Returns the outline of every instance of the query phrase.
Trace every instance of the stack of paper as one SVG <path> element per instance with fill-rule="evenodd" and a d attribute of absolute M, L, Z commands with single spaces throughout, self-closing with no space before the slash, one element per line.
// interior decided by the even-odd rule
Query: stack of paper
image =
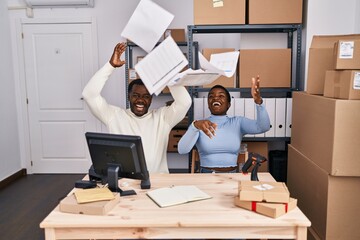
<path fill-rule="evenodd" d="M 154 93 L 157 95 L 168 85 L 198 86 L 208 84 L 214 81 L 221 75 L 231 77 L 235 72 L 239 55 L 239 51 L 217 54 L 212 54 L 210 62 L 199 52 L 199 60 L 202 69 L 194 70 L 190 68 L 186 72 L 178 73 L 189 63 L 174 40 L 169 36 L 157 47 L 153 50 L 154 47 L 170 24 L 174 17 L 173 15 L 150 0 L 141 0 L 123 31 L 121 36 L 129 39 L 149 53 L 139 62 L 135 65 L 135 69 L 147 88 L 150 94 Z"/>

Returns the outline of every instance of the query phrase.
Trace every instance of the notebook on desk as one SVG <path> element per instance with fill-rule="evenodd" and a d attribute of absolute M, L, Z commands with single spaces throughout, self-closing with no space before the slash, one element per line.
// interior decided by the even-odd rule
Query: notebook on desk
<path fill-rule="evenodd" d="M 147 194 L 159 207 L 167 207 L 196 201 L 208 199 L 213 198 L 198 188 L 198 187 L 190 185 L 191 186 L 176 186 L 156 189 L 151 191 L 148 191 Z"/>

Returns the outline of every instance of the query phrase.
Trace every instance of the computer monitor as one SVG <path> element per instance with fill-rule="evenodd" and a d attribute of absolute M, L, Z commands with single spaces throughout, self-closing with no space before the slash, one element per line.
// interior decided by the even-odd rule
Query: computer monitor
<path fill-rule="evenodd" d="M 112 134 L 105 133 L 87 132 L 85 134 L 92 162 L 92 166 L 89 171 L 90 180 L 95 179 L 101 179 L 103 184 L 108 183 L 109 189 L 114 192 L 120 192 L 120 195 L 127 195 L 136 194 L 135 191 L 124 191 L 119 188 L 118 183 L 118 178 L 128 178 L 141 180 L 141 188 L 146 189 L 150 188 L 150 181 L 145 159 L 141 138 L 141 136 Z"/>

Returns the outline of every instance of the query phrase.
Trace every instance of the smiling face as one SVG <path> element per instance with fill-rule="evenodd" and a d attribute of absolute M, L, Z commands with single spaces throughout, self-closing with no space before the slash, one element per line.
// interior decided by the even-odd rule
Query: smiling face
<path fill-rule="evenodd" d="M 220 87 L 215 87 L 210 90 L 210 91 L 208 95 L 208 106 L 211 113 L 211 114 L 216 115 L 226 115 L 227 111 L 230 107 L 229 96 L 227 91 Z"/>
<path fill-rule="evenodd" d="M 152 97 L 144 85 L 140 85 L 137 84 L 133 85 L 131 90 L 129 93 L 130 110 L 137 116 L 142 116 L 147 113 L 150 106 L 151 105 Z"/>

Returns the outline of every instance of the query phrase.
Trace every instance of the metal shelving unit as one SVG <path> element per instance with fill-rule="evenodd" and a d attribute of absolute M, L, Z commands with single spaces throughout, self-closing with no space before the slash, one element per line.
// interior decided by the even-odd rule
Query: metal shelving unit
<path fill-rule="evenodd" d="M 266 25 L 188 25 L 188 42 L 190 46 L 193 41 L 193 34 L 215 34 L 238 33 L 287 33 L 287 48 L 292 49 L 291 62 L 294 58 L 295 63 L 291 63 L 292 68 L 291 81 L 291 88 L 262 88 L 261 91 L 263 97 L 291 97 L 293 91 L 297 91 L 302 90 L 301 87 L 300 73 L 301 69 L 301 60 L 302 24 L 270 24 Z M 290 142 L 290 137 L 263 137 L 259 138 L 251 137 L 244 137 L 242 141 L 277 141 Z M 250 88 L 227 88 L 231 92 L 240 92 L 243 97 L 251 97 Z M 206 92 L 210 90 L 208 88 L 192 87 L 190 91 L 192 97 L 197 97 L 199 92 Z M 198 61 L 198 58 L 189 47 L 188 56 L 190 66 Z M 191 116 L 190 120 L 193 120 L 193 107 L 191 107 L 189 116 Z M 296 32 L 296 43 L 294 47 L 294 32 Z M 189 168 L 191 168 L 191 156 L 189 156 Z M 294 67 L 295 69 L 295 75 L 293 75 Z"/>
<path fill-rule="evenodd" d="M 275 88 L 262 89 L 262 92 L 268 91 L 271 92 L 290 92 L 300 90 L 300 74 L 301 52 L 302 30 L 302 24 L 270 24 L 268 25 L 188 25 L 188 41 L 190 45 L 193 41 L 193 35 L 196 34 L 226 33 L 287 33 L 287 47 L 295 50 L 296 57 L 295 70 L 296 70 L 295 77 L 291 82 L 291 88 Z M 189 49 L 188 55 L 189 63 L 196 62 L 197 57 L 193 54 L 192 49 Z M 244 92 L 249 92 L 249 89 L 234 88 L 233 90 Z M 297 32 L 296 37 L 296 49 L 293 45 L 294 36 L 294 32 Z M 292 60 L 293 58 L 294 51 L 292 51 Z"/>

